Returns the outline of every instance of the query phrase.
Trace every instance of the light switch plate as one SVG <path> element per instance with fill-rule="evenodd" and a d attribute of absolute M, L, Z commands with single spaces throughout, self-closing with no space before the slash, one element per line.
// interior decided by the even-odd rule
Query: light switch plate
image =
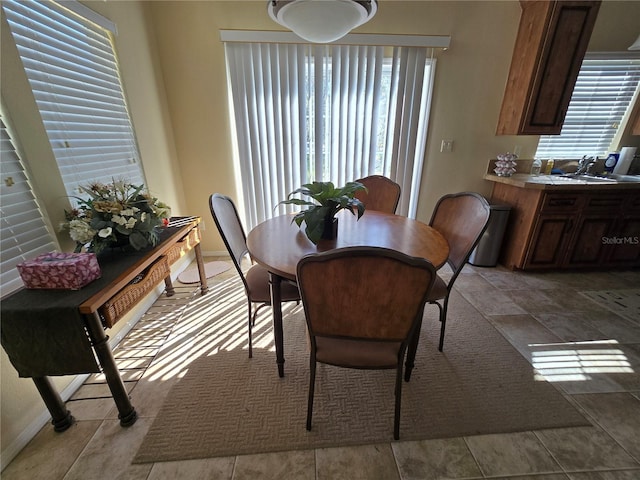
<path fill-rule="evenodd" d="M 441 150 L 440 148 L 441 153 L 447 153 L 452 152 L 453 148 L 453 140 L 449 140 L 443 139 L 441 142 Z"/>

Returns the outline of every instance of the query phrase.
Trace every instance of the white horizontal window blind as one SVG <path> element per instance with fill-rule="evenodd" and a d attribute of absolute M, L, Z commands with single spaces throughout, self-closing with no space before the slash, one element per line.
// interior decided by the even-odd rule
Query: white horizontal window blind
<path fill-rule="evenodd" d="M 17 264 L 43 253 L 47 253 L 56 249 L 52 236 L 47 228 L 18 154 L 5 124 L 4 118 L 0 117 L 0 155 L 2 178 L 0 185 L 0 257 L 0 296 L 4 296 L 24 285 L 16 268 Z"/>
<path fill-rule="evenodd" d="M 602 157 L 610 151 L 612 142 L 625 115 L 639 87 L 640 77 L 640 58 L 602 58 L 602 53 L 596 56 L 588 54 L 582 64 L 567 112 L 566 118 L 560 135 L 541 136 L 536 153 L 536 158 L 579 158 L 584 155 Z"/>
<path fill-rule="evenodd" d="M 78 186 L 94 181 L 107 183 L 114 179 L 125 178 L 135 184 L 145 183 L 134 133 L 128 112 L 110 32 L 101 26 L 77 14 L 88 9 L 66 9 L 67 2 L 3 0 L 2 5 L 39 109 L 68 194 L 73 196 L 78 194 Z M 102 25 L 110 25 L 106 18 Z M 93 14 L 93 21 L 99 15 Z"/>

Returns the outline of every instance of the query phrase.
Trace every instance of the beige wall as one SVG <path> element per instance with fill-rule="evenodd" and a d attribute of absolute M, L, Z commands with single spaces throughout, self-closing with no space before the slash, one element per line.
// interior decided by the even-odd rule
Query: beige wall
<path fill-rule="evenodd" d="M 184 199 L 180 167 L 173 144 L 173 130 L 166 106 L 166 97 L 154 47 L 155 38 L 148 27 L 143 4 L 136 2 L 97 2 L 88 4 L 118 24 L 116 42 L 124 82 L 149 187 L 153 193 L 172 206 L 175 214 L 188 214 L 189 210 Z M 3 14 L 0 25 L 1 41 L 0 65 L 2 106 L 13 126 L 41 206 L 55 229 L 69 205 L 36 105 Z M 36 419 L 46 410 L 31 379 L 19 378 L 3 350 L 0 355 L 1 366 L 0 403 L 1 422 L 0 443 L 2 451 L 2 467 L 14 452 L 15 448 L 27 440 Z M 135 311 L 107 333 L 114 339 L 122 328 L 129 326 L 143 312 Z M 76 377 L 65 376 L 52 379 L 61 393 Z M 63 248 L 72 249 L 71 241 L 63 235 L 59 239 Z M 152 295 L 144 301 L 153 302 Z"/>
<path fill-rule="evenodd" d="M 235 185 L 223 45 L 219 39 L 219 29 L 283 29 L 268 18 L 264 1 L 220 1 L 84 2 L 113 21 L 119 26 L 116 42 L 124 82 L 149 188 L 159 197 L 171 205 L 175 214 L 197 214 L 205 220 L 203 250 L 210 252 L 223 251 L 224 247 L 213 225 L 207 203 L 210 192 L 221 192 L 239 198 Z M 376 16 L 355 32 L 452 35 L 451 49 L 437 54 L 436 77 L 417 218 L 428 221 L 435 201 L 442 195 L 453 191 L 474 190 L 488 195 L 491 186 L 481 178 L 488 159 L 502 152 L 520 150 L 520 157 L 529 158 L 535 152 L 537 136 L 495 136 L 495 130 L 520 15 L 520 4 L 515 1 L 382 1 Z M 32 106 L 29 115 L 29 134 L 27 159 L 34 174 L 38 191 L 55 226 L 61 218 L 65 200 L 59 177 L 52 173 L 51 153 Z M 640 15 L 640 2 L 607 1 L 602 5 L 590 50 L 624 50 L 638 36 L 633 19 Z M 453 139 L 453 153 L 439 152 L 441 139 Z M 30 107 L 22 99 L 29 94 L 27 85 L 13 103 Z M 640 143 L 640 136 L 623 138 L 624 145 Z M 12 70 L 4 76 L 18 77 Z"/>
<path fill-rule="evenodd" d="M 441 195 L 454 191 L 473 190 L 489 195 L 491 185 L 482 179 L 488 159 L 502 152 L 518 150 L 522 158 L 531 158 L 536 150 L 537 136 L 495 136 L 495 130 L 520 15 L 520 3 L 513 1 L 482 2 L 388 1 L 382 0 L 375 18 L 354 32 L 359 33 L 380 33 L 452 35 L 451 48 L 437 55 L 436 79 L 417 217 L 428 222 L 434 204 Z M 178 157 L 185 181 L 185 194 L 191 212 L 200 215 L 212 226 L 206 201 L 211 192 L 220 192 L 238 198 L 234 183 L 223 46 L 219 39 L 219 29 L 268 30 L 283 29 L 268 18 L 264 1 L 235 1 L 171 2 L 150 2 L 149 7 L 157 38 L 158 52 L 166 88 L 170 115 L 173 122 Z M 637 34 L 633 19 L 640 15 L 640 2 L 622 2 L 614 1 L 602 6 L 593 42 L 597 50 L 621 50 L 630 45 Z M 222 250 L 223 245 L 211 228 L 205 234 L 204 251 Z M 441 139 L 454 139 L 453 153 L 440 153 Z"/>
<path fill-rule="evenodd" d="M 219 192 L 238 197 L 235 186 L 223 47 L 218 34 L 219 29 L 282 29 L 268 18 L 265 1 L 233 1 L 193 1 L 119 2 L 87 1 L 83 2 L 114 21 L 118 27 L 116 42 L 123 78 L 149 188 L 172 207 L 175 214 L 199 214 L 205 221 L 203 249 L 210 252 L 224 250 L 216 232 L 206 203 L 211 192 Z M 533 156 L 538 137 L 494 135 L 520 14 L 518 1 L 470 2 L 400 1 L 382 0 L 375 18 L 355 33 L 382 33 L 452 35 L 450 50 L 438 54 L 435 85 L 417 218 L 427 222 L 437 198 L 452 191 L 473 190 L 489 195 L 491 185 L 482 179 L 489 157 L 518 148 L 524 158 Z M 4 20 L 2 24 L 1 81 L 3 103 L 15 125 L 36 190 L 54 226 L 61 219 L 65 196 L 40 120 Z M 3 356 L 2 365 L 2 449 L 15 442 L 43 406 L 30 380 L 19 378 Z M 640 33 L 636 18 L 640 18 L 640 2 L 604 1 L 590 48 L 596 50 L 625 50 Z M 454 140 L 452 153 L 439 153 L 441 139 Z M 640 141 L 638 136 L 624 138 L 624 144 Z"/>
<path fill-rule="evenodd" d="M 115 40 L 119 64 L 131 117 L 133 122 L 147 182 L 152 193 L 171 206 L 173 215 L 191 215 L 190 207 L 186 201 L 182 170 L 174 144 L 174 120 L 171 116 L 167 106 L 167 97 L 159 59 L 156 51 L 154 29 L 146 11 L 146 2 L 114 2 L 90 1 L 85 3 L 117 24 L 117 33 Z"/>
<path fill-rule="evenodd" d="M 596 52 L 626 51 L 628 46 L 632 44 L 640 34 L 640 23 L 638 19 L 640 15 L 640 1 L 626 1 L 606 0 L 601 6 L 589 46 L 589 51 Z M 640 148 L 640 135 L 631 136 L 631 121 L 620 135 L 620 142 L 617 148 L 624 146 L 634 146 Z M 637 96 L 635 104 L 630 117 L 635 119 L 635 115 L 640 115 L 640 103 Z"/>
<path fill-rule="evenodd" d="M 382 1 L 373 20 L 359 28 L 355 33 L 383 33 L 452 35 L 451 49 L 438 55 L 431 120 L 418 214 L 419 219 L 427 220 L 438 197 L 447 192 L 470 189 L 489 194 L 489 187 L 481 178 L 488 158 L 519 146 L 523 153 L 532 155 L 537 140 L 530 138 L 496 137 L 494 133 L 521 8 L 517 2 L 398 2 Z M 211 224 L 206 200 L 211 192 L 220 192 L 238 198 L 234 183 L 223 45 L 219 39 L 219 29 L 275 30 L 282 29 L 267 16 L 265 2 L 155 2 L 149 5 L 155 28 L 171 118 L 174 124 L 176 148 L 184 177 L 190 185 L 185 194 L 193 212 L 203 216 Z M 209 229 L 205 233 L 204 250 L 223 249 L 220 239 Z M 438 152 L 442 138 L 454 139 L 454 152 L 445 154 Z"/>

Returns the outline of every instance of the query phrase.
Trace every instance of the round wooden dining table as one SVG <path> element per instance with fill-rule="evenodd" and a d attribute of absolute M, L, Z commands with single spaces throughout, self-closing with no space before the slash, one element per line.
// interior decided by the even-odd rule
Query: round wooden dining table
<path fill-rule="evenodd" d="M 266 220 L 251 230 L 247 237 L 247 248 L 253 260 L 267 269 L 270 273 L 270 284 L 276 354 L 279 377 L 284 376 L 283 330 L 280 286 L 283 279 L 295 282 L 297 264 L 304 256 L 342 247 L 355 246 L 372 246 L 389 248 L 411 256 L 428 259 L 437 270 L 446 263 L 449 253 L 449 245 L 445 238 L 435 229 L 422 222 L 407 217 L 368 210 L 358 221 L 357 216 L 343 210 L 338 215 L 338 229 L 337 238 L 333 240 L 322 240 L 316 245 L 309 240 L 304 232 L 304 222 L 300 229 L 292 220 L 294 214 L 282 215 Z"/>

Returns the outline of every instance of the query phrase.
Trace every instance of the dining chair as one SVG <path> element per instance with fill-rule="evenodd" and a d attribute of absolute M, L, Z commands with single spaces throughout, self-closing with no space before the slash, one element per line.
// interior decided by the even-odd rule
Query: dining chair
<path fill-rule="evenodd" d="M 384 212 L 394 214 L 398 204 L 401 192 L 401 186 L 388 178 L 380 175 L 373 175 L 356 180 L 367 187 L 367 191 L 357 191 L 354 196 L 364 204 L 366 209 Z"/>
<path fill-rule="evenodd" d="M 441 323 L 441 329 L 438 349 L 442 352 L 447 316 L 448 303 L 451 291 L 455 282 L 487 227 L 490 215 L 490 206 L 484 197 L 474 192 L 460 192 L 462 193 L 448 194 L 440 198 L 435 207 L 429 225 L 439 231 L 445 238 L 449 244 L 449 255 L 446 262 L 454 272 L 447 282 L 437 275 L 428 299 L 429 303 L 437 305 L 439 309 L 439 319 Z"/>
<path fill-rule="evenodd" d="M 421 321 L 425 304 L 436 275 L 433 265 L 426 259 L 411 257 L 397 251 L 380 247 L 365 247 L 361 246 L 336 249 L 303 257 L 297 265 L 297 278 L 303 304 L 310 341 L 310 377 L 306 429 L 311 430 L 317 362 L 352 369 L 396 369 L 395 394 L 394 439 L 399 439 L 399 431 L 403 362 L 409 341 Z"/>
<path fill-rule="evenodd" d="M 209 200 L 210 210 L 219 232 L 243 283 L 248 302 L 248 330 L 249 358 L 252 358 L 252 329 L 255 324 L 256 316 L 262 307 L 271 305 L 269 274 L 268 270 L 257 264 L 252 264 L 248 270 L 243 270 L 242 263 L 246 258 L 250 258 L 246 243 L 246 236 L 234 203 L 230 197 L 216 193 L 211 195 Z M 283 302 L 293 301 L 300 302 L 300 297 L 297 285 L 287 281 L 281 283 L 281 297 Z M 253 313 L 253 304 L 259 304 Z"/>

